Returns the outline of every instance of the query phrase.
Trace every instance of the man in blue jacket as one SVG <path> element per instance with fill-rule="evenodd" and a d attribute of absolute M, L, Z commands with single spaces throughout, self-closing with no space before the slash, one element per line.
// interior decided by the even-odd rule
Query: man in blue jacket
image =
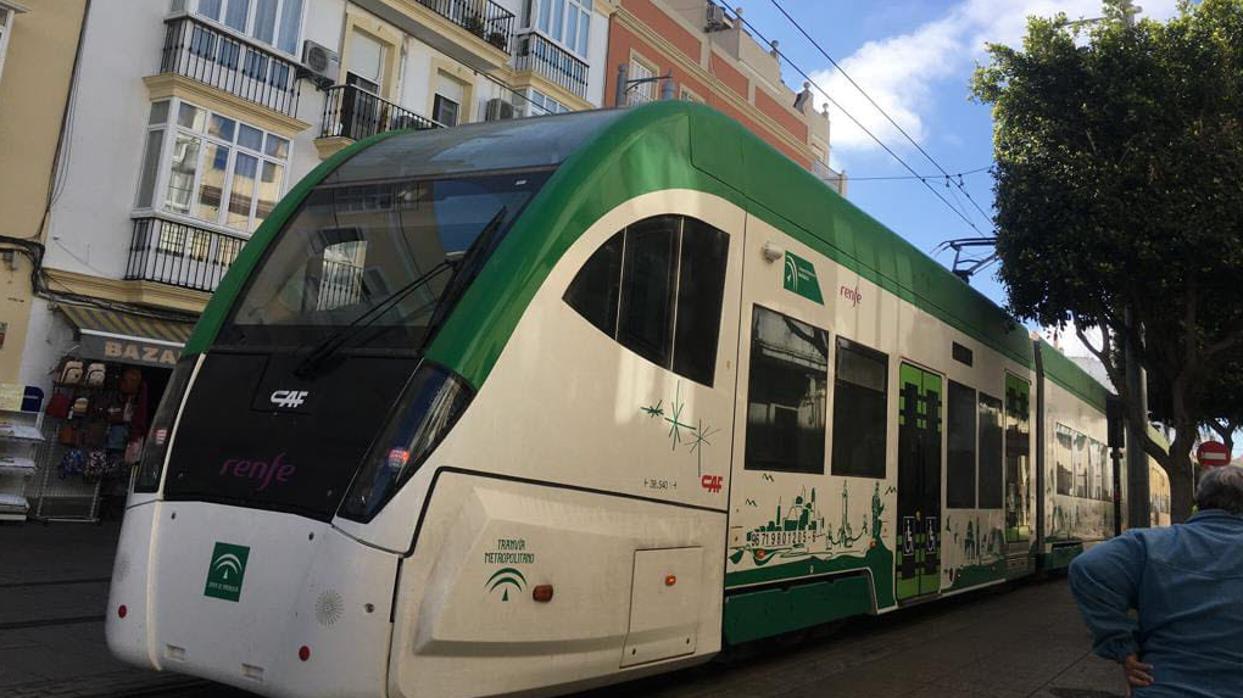
<path fill-rule="evenodd" d="M 1135 698 L 1197 697 L 1222 698 L 1243 696 L 1243 468 L 1226 466 L 1214 469 L 1203 476 L 1195 494 L 1199 512 L 1184 523 L 1161 529 L 1131 529 L 1119 537 L 1097 545 L 1073 561 L 1069 572 L 1071 589 L 1094 639 L 1094 653 L 1121 663 Z"/>

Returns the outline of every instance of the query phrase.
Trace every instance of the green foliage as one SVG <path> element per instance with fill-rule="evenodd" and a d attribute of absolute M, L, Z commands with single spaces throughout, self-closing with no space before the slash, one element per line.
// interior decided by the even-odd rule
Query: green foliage
<path fill-rule="evenodd" d="M 1167 23 L 1144 20 L 1131 27 L 1125 20 L 1126 1 L 1106 1 L 1105 20 L 1086 28 L 1063 17 L 1030 19 L 1021 50 L 991 44 L 989 62 L 977 68 L 972 85 L 975 98 L 993 106 L 995 123 L 996 197 L 1000 278 L 1007 287 L 1013 313 L 1046 324 L 1106 327 L 1115 338 L 1126 334 L 1125 309 L 1132 310 L 1139 359 L 1160 389 L 1167 419 L 1179 435 L 1170 454 L 1180 464 L 1195 427 L 1223 409 L 1211 391 L 1221 372 L 1243 352 L 1243 0 L 1204 0 L 1200 4 L 1181 3 L 1179 15 Z M 1099 355 L 1113 374 L 1119 370 L 1115 352 L 1105 345 Z"/>

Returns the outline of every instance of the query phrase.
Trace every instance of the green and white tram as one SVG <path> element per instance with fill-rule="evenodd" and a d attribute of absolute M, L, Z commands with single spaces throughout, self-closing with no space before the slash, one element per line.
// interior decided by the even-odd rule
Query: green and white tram
<path fill-rule="evenodd" d="M 1057 353 L 1035 343 L 986 299 L 735 123 L 704 106 L 667 101 L 631 110 L 594 112 L 376 136 L 334 155 L 291 190 L 235 261 L 193 333 L 156 416 L 128 503 L 109 601 L 107 637 L 113 653 L 134 664 L 194 674 L 268 695 L 453 696 L 565 692 L 707 661 L 724 647 L 858 614 L 879 613 L 1063 565 L 1086 543 L 1112 534 L 1115 488 L 1106 456 L 1105 390 Z"/>

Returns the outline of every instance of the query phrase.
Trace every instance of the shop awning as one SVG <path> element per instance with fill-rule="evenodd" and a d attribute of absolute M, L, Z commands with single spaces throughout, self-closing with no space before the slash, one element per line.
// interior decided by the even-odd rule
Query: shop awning
<path fill-rule="evenodd" d="M 60 309 L 81 334 L 77 353 L 81 358 L 151 366 L 170 367 L 174 365 L 193 328 L 192 324 L 94 307 L 62 304 Z"/>

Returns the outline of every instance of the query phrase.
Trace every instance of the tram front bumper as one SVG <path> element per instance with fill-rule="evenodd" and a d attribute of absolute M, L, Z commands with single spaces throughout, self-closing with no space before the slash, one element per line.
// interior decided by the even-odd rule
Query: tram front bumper
<path fill-rule="evenodd" d="M 109 648 L 121 659 L 138 665 L 199 676 L 269 696 L 384 696 L 391 633 L 390 610 L 398 556 L 361 544 L 327 524 L 288 514 L 202 503 L 157 501 L 127 510 L 115 565 L 106 625 Z"/>

